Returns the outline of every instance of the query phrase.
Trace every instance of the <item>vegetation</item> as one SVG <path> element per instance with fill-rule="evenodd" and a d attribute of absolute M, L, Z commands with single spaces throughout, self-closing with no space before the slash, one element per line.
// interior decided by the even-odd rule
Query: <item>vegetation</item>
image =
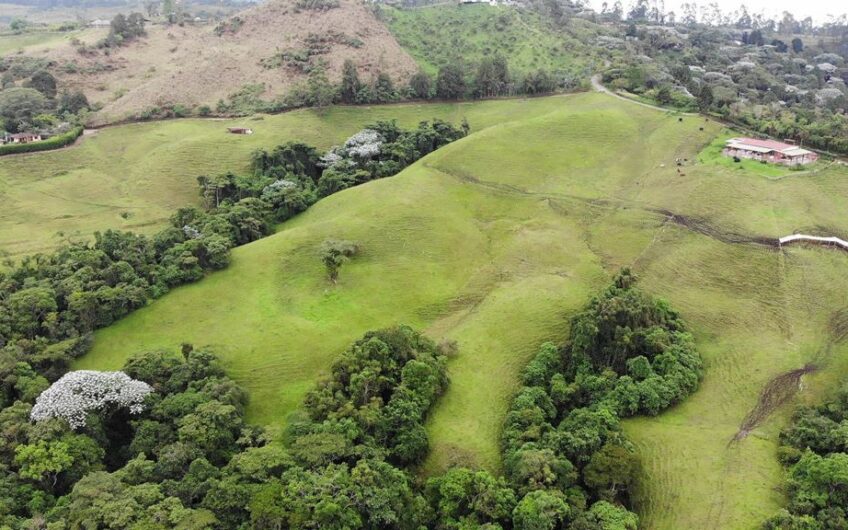
<path fill-rule="evenodd" d="M 83 133 L 83 126 L 77 126 L 67 132 L 62 133 L 42 141 L 28 143 L 10 144 L 0 146 L 0 156 L 9 154 L 37 152 L 55 149 L 69 145 L 75 142 Z"/>
<path fill-rule="evenodd" d="M 844 494 L 848 469 L 848 456 L 841 432 L 848 416 L 848 388 L 843 386 L 834 398 L 820 405 L 802 407 L 795 414 L 790 425 L 780 435 L 781 446 L 779 452 L 780 460 L 787 468 L 786 492 L 789 505 L 764 523 L 763 528 L 770 530 L 787 530 L 799 528 L 824 529 L 835 529 L 848 525 L 848 499 Z"/>
<path fill-rule="evenodd" d="M 148 525 L 162 517 L 179 527 L 190 523 L 200 528 L 355 528 L 454 528 L 467 525 L 496 524 L 518 529 L 563 527 L 571 521 L 583 528 L 636 528 L 636 518 L 617 503 L 615 485 L 632 481 L 634 466 L 622 467 L 622 455 L 608 442 L 594 455 L 587 445 L 573 446 L 569 457 L 588 462 L 583 475 L 588 486 L 603 487 L 600 500 L 585 510 L 588 497 L 575 486 L 562 493 L 563 483 L 525 482 L 523 477 L 512 477 L 517 489 L 487 473 L 457 467 L 442 476 L 429 479 L 422 491 L 403 468 L 421 462 L 430 448 L 423 420 L 447 385 L 445 350 L 409 328 L 402 326 L 365 334 L 334 362 L 330 375 L 305 396 L 303 416 L 288 427 L 286 450 L 270 445 L 262 429 L 246 426 L 243 415 L 247 397 L 224 373 L 213 356 L 183 343 L 182 358 L 160 350 L 131 357 L 119 373 L 70 372 L 40 394 L 34 407 L 27 401 L 47 384 L 24 363 L 8 365 L 3 390 L 7 403 L 14 400 L 3 420 L 4 431 L 18 433 L 0 456 L 5 470 L 2 524 L 17 528 L 36 520 L 65 525 L 94 524 L 106 528 Z M 626 271 L 603 297 L 575 320 L 588 327 L 630 323 L 634 337 L 681 332 L 681 325 L 667 308 L 631 291 Z M 655 379 L 666 380 L 678 362 L 698 361 L 685 342 L 662 351 L 660 344 L 634 346 L 630 336 L 601 333 L 595 335 L 596 352 L 623 347 L 632 354 L 648 354 L 658 368 Z M 515 401 L 517 408 L 532 394 L 545 393 L 544 380 L 559 381 L 570 362 L 548 346 L 524 373 L 527 386 Z M 548 466 L 527 440 L 513 457 L 522 461 L 521 470 Z M 610 323 L 596 305 L 613 304 L 629 316 Z M 564 454 L 553 470 L 575 469 Z M 574 412 L 561 409 L 548 398 L 550 406 L 571 418 Z M 531 411 L 515 411 L 510 417 L 533 417 Z M 601 405 L 599 400 L 583 395 L 586 405 Z M 27 411 L 37 423 L 28 423 Z M 592 363 L 588 356 L 580 364 Z"/>
<path fill-rule="evenodd" d="M 176 285 L 198 280 L 206 271 L 228 265 L 230 248 L 267 236 L 271 221 L 289 218 L 318 199 L 314 188 L 322 182 L 324 167 L 362 179 L 380 178 L 388 168 L 401 168 L 423 154 L 465 134 L 443 122 L 421 123 L 415 131 L 403 131 L 393 122 L 380 122 L 331 152 L 322 166 L 315 149 L 299 143 L 255 154 L 252 177 L 198 178 L 209 211 L 183 207 L 171 217 L 172 226 L 150 238 L 128 232 L 97 233 L 95 244 L 72 244 L 50 255 L 39 255 L 0 275 L 0 368 L 4 387 L 1 406 L 30 410 L 29 414 L 11 417 L 8 428 L 23 432 L 30 417 L 38 423 L 59 422 L 47 435 L 36 429 L 28 442 L 10 445 L 7 461 L 0 460 L 7 492 L 0 522 L 18 528 L 31 518 L 117 527 L 149 523 L 164 512 L 170 521 L 199 520 L 225 529 L 248 521 L 247 515 L 225 499 L 216 519 L 195 490 L 187 499 L 158 489 L 165 479 L 188 480 L 180 475 L 199 466 L 208 481 L 210 466 L 224 466 L 239 448 L 254 447 L 263 439 L 258 431 L 244 431 L 241 416 L 246 399 L 226 380 L 222 386 L 179 368 L 179 393 L 191 389 L 196 395 L 168 402 L 174 415 L 149 423 L 131 424 L 125 414 L 139 415 L 149 408 L 146 400 L 153 390 L 173 385 L 173 362 L 154 357 L 128 361 L 125 372 L 66 371 L 70 362 L 90 347 L 90 331 L 107 325 Z M 333 430 L 350 437 L 350 424 L 341 422 L 351 403 L 364 406 L 362 429 L 373 420 L 374 398 L 383 397 L 387 401 L 386 424 L 356 443 L 365 451 L 341 454 L 374 457 L 375 449 L 386 446 L 389 459 L 409 463 L 422 460 L 428 450 L 421 420 L 446 383 L 443 360 L 429 359 L 435 380 L 427 382 L 427 358 L 410 354 L 394 369 L 396 382 L 381 376 L 381 386 L 367 384 L 361 396 L 361 377 L 328 384 L 328 395 L 319 390 L 306 402 L 315 425 L 303 424 L 296 429 L 310 443 L 295 441 L 294 456 L 310 465 L 341 463 L 334 453 L 316 454 L 315 440 L 332 441 Z M 149 481 L 157 492 L 116 522 L 110 504 L 90 504 L 92 498 L 135 496 L 133 487 Z M 342 260 L 354 252 L 349 243 L 331 245 L 335 259 L 325 261 L 334 283 Z M 302 509 L 315 510 L 309 502 L 283 517 L 293 529 L 305 524 Z M 196 391 L 209 384 L 228 396 L 220 402 Z M 378 361 L 386 357 L 385 347 L 365 337 Z M 200 371 L 222 375 L 202 353 Z M 127 479 L 119 468 L 125 465 L 142 474 Z M 143 375 L 166 377 L 160 380 L 132 379 L 140 367 Z M 348 384 L 351 398 L 333 405 Z M 187 364 L 194 365 L 190 347 L 183 346 Z M 412 346 L 391 342 L 405 351 L 422 340 L 411 337 Z M 163 455 L 155 464 L 146 462 L 147 455 Z M 314 520 L 318 526 L 326 517 L 316 510 Z M 360 369 L 366 376 L 372 373 L 368 361 Z M 359 516 L 382 517 L 364 509 Z M 350 362 L 367 349 L 357 347 Z M 37 494 L 39 503 L 22 500 Z M 373 503 L 386 495 L 378 490 Z M 389 400 L 397 386 L 398 398 Z"/>
<path fill-rule="evenodd" d="M 686 318 L 708 370 L 698 392 L 660 415 L 623 418 L 620 425 L 642 460 L 630 496 L 643 528 L 755 527 L 780 508 L 782 471 L 775 457 L 784 411 L 778 410 L 742 441 L 730 443 L 770 378 L 819 357 L 831 315 L 844 306 L 844 255 L 820 248 L 772 248 L 767 243 L 800 227 L 828 226 L 830 234 L 846 231 L 842 199 L 848 194 L 844 168 L 833 164 L 811 174 L 771 180 L 752 170 L 695 162 L 699 152 L 724 130 L 714 121 L 662 113 L 596 93 L 564 97 L 467 105 L 474 133 L 427 156 L 392 179 L 382 179 L 329 196 L 279 227 L 277 234 L 234 250 L 230 267 L 173 292 L 98 333 L 91 351 L 73 365 L 75 369 L 118 370 L 133 352 L 192 343 L 214 345 L 230 375 L 253 395 L 246 417 L 282 436 L 307 391 L 349 344 L 367 331 L 405 322 L 433 337 L 456 341 L 460 351 L 447 362 L 452 382 L 425 422 L 432 449 L 420 469 L 423 476 L 436 477 L 453 466 L 483 469 L 496 478 L 505 472 L 499 442 L 504 419 L 520 383 L 520 371 L 545 341 L 566 342 L 569 319 L 609 281 L 608 269 L 632 265 L 645 292 L 668 300 Z M 346 239 L 361 245 L 364 253 L 342 267 L 339 287 L 329 288 L 318 250 L 326 239 Z M 843 342 L 829 350 L 830 368 L 805 378 L 805 394 L 813 398 L 830 385 L 830 376 L 846 373 Z M 492 121 L 492 109 L 501 108 L 501 125 L 486 128 Z M 684 178 L 676 172 L 675 159 L 687 159 Z M 481 104 L 488 114 L 471 114 Z M 361 128 L 361 122 L 336 143 Z M 764 243 L 745 242 L 760 236 Z"/>
<path fill-rule="evenodd" d="M 448 65 L 460 65 L 468 77 L 473 77 L 479 65 L 499 54 L 507 60 L 517 79 L 509 78 L 519 89 L 523 76 L 541 69 L 557 80 L 557 86 L 569 88 L 582 78 L 586 78 L 599 55 L 586 44 L 598 35 L 607 32 L 601 26 L 575 19 L 561 25 L 545 15 L 534 10 L 482 5 L 453 5 L 419 9 L 399 9 L 381 6 L 381 15 L 399 42 L 416 60 L 426 73 L 433 75 Z"/>
<path fill-rule="evenodd" d="M 337 283 L 339 271 L 342 265 L 356 255 L 358 249 L 354 242 L 347 241 L 327 240 L 322 244 L 321 251 L 321 258 L 327 272 L 328 279 L 335 284 Z"/>
<path fill-rule="evenodd" d="M 245 125 L 244 121 L 175 120 L 104 128 L 80 142 L 72 151 L 45 152 L 33 157 L 6 157 L 0 165 L 0 188 L 9 207 L 0 211 L 0 247 L 14 257 L 54 248 L 69 240 L 89 240 L 92 232 L 114 227 L 151 235 L 169 224 L 168 218 L 177 207 L 199 204 L 195 176 L 214 175 L 228 168 L 237 173 L 249 172 L 251 152 L 260 148 L 269 149 L 287 139 L 297 138 L 323 150 L 343 141 L 370 121 L 396 119 L 402 127 L 415 127 L 421 120 L 439 118 L 459 123 L 466 116 L 478 130 L 520 117 L 540 115 L 556 107 L 559 101 L 555 98 L 529 101 L 493 101 L 467 105 L 451 104 L 399 105 L 373 108 L 335 107 L 320 113 L 304 110 L 249 121 L 256 134 L 239 136 L 226 134 L 225 127 Z"/>
<path fill-rule="evenodd" d="M 559 25 L 535 11 L 481 6 L 445 6 L 409 10 L 381 7 L 381 14 L 398 40 L 416 59 L 423 70 L 409 80 L 408 94 L 418 98 L 436 97 L 440 99 L 454 99 L 522 94 L 538 94 L 579 89 L 588 79 L 593 63 L 599 56 L 582 42 L 606 31 L 599 26 L 579 21 Z M 429 78 L 435 74 L 435 82 Z"/>
<path fill-rule="evenodd" d="M 834 165 L 796 174 L 716 158 L 716 123 L 631 108 L 623 112 L 603 97 L 581 96 L 591 110 L 567 108 L 493 128 L 437 153 L 394 178 L 335 195 L 342 190 L 396 173 L 436 147 L 469 132 L 434 122 L 411 132 L 380 121 L 326 152 L 298 142 L 255 153 L 249 170 L 205 171 L 199 181 L 205 209 L 182 209 L 171 222 L 177 245 L 221 236 L 224 251 L 196 276 L 233 261 L 233 268 L 166 299 L 100 333 L 93 351 L 81 361 L 90 330 L 108 322 L 95 303 L 120 316 L 173 286 L 158 281 L 163 261 L 156 255 L 139 275 L 124 249 L 110 277 L 97 277 L 78 292 L 96 291 L 73 308 L 68 292 L 90 278 L 76 264 L 101 242 L 75 245 L 81 254 L 60 262 L 38 257 L 29 267 L 71 268 L 75 277 L 29 275 L 2 297 L 8 371 L 7 399 L 29 402 L 65 370 L 70 359 L 79 367 L 118 368 L 129 353 L 186 340 L 217 345 L 232 376 L 258 395 L 261 403 L 243 409 L 250 419 L 270 424 L 285 442 L 287 463 L 269 479 L 239 479 L 215 501 L 161 492 L 146 498 L 133 523 L 155 513 L 182 524 L 271 527 L 392 526 L 402 527 L 613 528 L 656 527 L 751 527 L 776 510 L 779 469 L 771 455 L 783 412 L 771 406 L 766 391 L 773 376 L 814 356 L 832 363 L 834 375 L 845 371 L 838 334 L 842 256 L 773 246 L 774 237 L 805 227 L 843 234 L 844 169 Z M 703 22 L 686 15 L 680 22 L 640 1 L 624 16 L 620 7 L 594 14 L 569 3 L 530 2 L 525 10 L 503 10 L 562 38 L 584 32 L 609 54 L 592 55 L 596 66 L 562 72 L 542 66 L 525 68 L 514 48 L 485 49 L 473 63 L 434 45 L 407 86 L 382 71 L 365 84 L 351 62 L 336 86 L 319 55 L 326 35 L 270 58 L 266 68 L 297 68 L 309 78 L 285 100 L 264 102 L 262 84 L 250 84 L 216 109 L 225 113 L 420 98 L 458 99 L 565 90 L 580 86 L 603 58 L 612 59 L 603 81 L 642 100 L 685 110 L 712 113 L 768 134 L 841 151 L 845 59 L 837 41 L 845 21 L 818 28 L 786 18 L 778 25 L 753 17 L 727 20 L 717 9 Z M 69 517 L 62 511 L 89 472 L 130 463 L 116 449 L 128 440 L 126 424 L 110 419 L 148 410 L 109 402 L 106 435 L 31 438 L 4 463 L 28 484 L 9 487 L 43 503 L 12 501 L 15 521 L 46 512 L 51 523 Z M 765 523 L 775 528 L 841 526 L 842 462 L 829 452 L 800 454 L 800 435 L 782 453 L 790 469 L 789 509 Z M 59 125 L 59 89 L 36 61 L 12 61 L 2 82 L 10 96 L 13 128 Z M 648 291 L 667 297 L 685 312 L 712 368 L 701 395 L 680 403 L 700 382 L 700 361 L 674 310 L 632 290 L 628 273 L 579 313 L 576 302 L 622 265 L 638 269 Z M 315 392 L 306 387 L 356 335 L 403 320 L 463 344 L 450 372 L 461 383 L 448 389 L 444 375 L 448 348 L 437 348 L 404 327 L 358 341 Z M 243 447 L 234 432 L 203 443 L 202 456 L 216 470 L 203 475 L 228 482 L 227 462 L 238 450 L 265 448 L 265 433 L 253 433 Z M 342 284 L 329 290 L 315 253 L 321 240 L 326 274 L 334 284 L 354 240 L 368 252 L 345 267 Z M 537 343 L 571 337 L 562 350 L 546 345 L 520 377 L 518 371 Z M 229 248 L 269 235 L 281 220 L 280 234 L 230 254 Z M 704 494 L 720 497 L 720 514 L 707 510 Z M 133 298 L 122 291 L 125 277 L 143 294 Z M 121 504 L 142 493 L 129 489 L 115 494 Z M 306 414 L 288 415 L 306 394 Z M 421 470 L 426 481 L 410 479 L 408 465 Z M 814 394 L 829 384 L 812 376 Z M 68 510 L 82 510 L 100 490 Z M 498 452 L 499 421 L 508 418 Z M 77 97 L 62 100 L 84 112 Z M 294 220 L 322 196 L 328 199 Z M 443 54 L 436 69 L 425 63 Z"/>
<path fill-rule="evenodd" d="M 57 80 L 46 68 L 44 61 L 23 57 L 14 59 L 0 59 L 0 72 L 2 72 L 2 86 L 0 90 L 0 155 L 41 151 L 62 147 L 74 142 L 83 132 L 82 121 L 89 107 L 86 97 L 79 91 L 60 90 Z M 26 143 L 6 143 L 7 136 L 11 133 L 33 133 L 50 137 L 46 140 Z"/>
<path fill-rule="evenodd" d="M 140 13 L 134 12 L 127 16 L 120 13 L 113 18 L 110 23 L 110 30 L 107 37 L 97 43 L 97 47 L 102 48 L 118 47 L 146 34 L 144 27 L 145 23 L 144 16 Z"/>
<path fill-rule="evenodd" d="M 686 110 L 717 114 L 727 120 L 776 138 L 790 138 L 815 148 L 841 153 L 848 152 L 848 145 L 844 141 L 848 124 L 843 111 L 848 93 L 846 87 L 845 48 L 839 43 L 848 27 L 844 18 L 837 18 L 819 27 L 814 26 L 811 19 L 800 21 L 787 12 L 780 21 L 768 20 L 761 15 L 751 16 L 743 6 L 733 13 L 723 13 L 718 8 L 706 10 L 699 20 L 693 10 L 680 20 L 655 8 L 652 12 L 637 10 L 628 14 L 629 24 L 625 39 L 612 40 L 614 60 L 604 74 L 604 81 L 613 87 L 635 93 L 657 103 Z"/>
<path fill-rule="evenodd" d="M 504 461 L 507 475 L 519 494 L 526 494 L 527 510 L 539 510 L 547 519 L 546 528 L 563 527 L 569 524 L 582 528 L 606 527 L 602 512 L 621 510 L 615 506 L 630 506 L 630 488 L 635 484 L 638 466 L 633 447 L 621 431 L 620 418 L 638 414 L 654 415 L 685 398 L 697 388 L 701 375 L 701 361 L 692 341 L 678 315 L 663 302 L 652 300 L 632 287 L 635 280 L 629 270 L 623 270 L 612 285 L 572 319 L 570 340 L 562 352 L 551 344 L 545 345 L 523 372 L 523 383 L 507 416 L 503 437 Z M 637 517 L 624 511 L 613 516 L 622 521 L 621 528 L 637 528 Z"/>
<path fill-rule="evenodd" d="M 0 344 L 6 357 L 32 365 L 35 370 L 50 377 L 63 372 L 74 357 L 81 355 L 90 343 L 90 331 L 104 327 L 178 285 L 199 280 L 208 271 L 228 266 L 230 248 L 252 242 L 270 233 L 272 223 L 288 219 L 314 203 L 318 198 L 370 179 L 388 176 L 384 171 L 399 170 L 427 152 L 462 137 L 463 133 L 444 122 L 421 123 L 415 131 L 403 131 L 393 122 L 377 123 L 367 136 L 375 143 L 364 145 L 356 140 L 330 153 L 339 158 L 324 171 L 315 149 L 301 144 L 286 144 L 269 153 L 262 151 L 255 154 L 252 175 L 241 178 L 229 173 L 217 178 L 197 178 L 208 206 L 205 212 L 192 207 L 178 209 L 170 218 L 171 226 L 152 237 L 110 230 L 95 234 L 95 243 L 72 243 L 51 254 L 24 258 L 20 265 L 0 274 L 3 295 L 0 299 Z M 342 244 L 330 277 L 334 281 L 341 263 L 352 251 Z M 333 187 L 322 186 L 326 175 L 334 166 L 336 178 L 345 184 Z"/>

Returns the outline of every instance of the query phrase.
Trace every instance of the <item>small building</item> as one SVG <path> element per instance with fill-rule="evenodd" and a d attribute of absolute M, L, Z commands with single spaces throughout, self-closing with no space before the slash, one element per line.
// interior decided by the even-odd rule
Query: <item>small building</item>
<path fill-rule="evenodd" d="M 43 138 L 40 133 L 20 133 L 16 134 L 7 135 L 4 139 L 4 143 L 17 144 L 36 142 L 41 141 Z"/>
<path fill-rule="evenodd" d="M 253 130 L 251 128 L 241 127 L 229 127 L 228 126 L 227 131 L 232 134 L 246 134 L 248 135 L 253 134 Z"/>
<path fill-rule="evenodd" d="M 110 27 L 112 23 L 108 20 L 100 19 L 96 19 L 88 23 L 89 28 L 90 27 L 101 28 L 106 27 Z"/>
<path fill-rule="evenodd" d="M 818 154 L 795 145 L 771 140 L 763 140 L 751 138 L 732 138 L 727 141 L 723 152 L 725 156 L 758 160 L 773 163 L 793 166 L 814 163 L 818 158 Z"/>

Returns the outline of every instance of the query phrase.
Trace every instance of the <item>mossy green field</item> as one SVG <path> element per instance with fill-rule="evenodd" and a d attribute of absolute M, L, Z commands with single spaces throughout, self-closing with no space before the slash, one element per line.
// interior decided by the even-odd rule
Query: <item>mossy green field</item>
<path fill-rule="evenodd" d="M 397 119 L 403 126 L 412 127 L 422 120 L 441 118 L 457 123 L 466 117 L 475 131 L 507 120 L 550 112 L 559 105 L 560 98 L 445 104 L 404 104 L 373 107 L 335 107 L 325 111 L 303 110 L 283 114 L 234 120 L 189 119 L 133 124 L 105 128 L 92 135 L 83 137 L 76 145 L 57 151 L 0 157 L 0 198 L 5 206 L 0 213 L 0 249 L 13 257 L 51 249 L 68 237 L 89 237 L 94 231 L 117 228 L 150 233 L 159 230 L 176 208 L 199 202 L 196 177 L 205 174 L 245 170 L 255 149 L 272 147 L 290 140 L 298 140 L 323 148 L 342 141 L 366 125 L 377 120 Z M 252 135 L 233 135 L 226 132 L 227 126 L 250 126 L 256 132 Z"/>
<path fill-rule="evenodd" d="M 633 266 L 645 291 L 668 300 L 690 324 L 707 369 L 701 389 L 681 405 L 657 417 L 627 420 L 626 429 L 643 459 L 643 476 L 635 498 L 644 529 L 755 528 L 782 504 L 781 469 L 776 459 L 777 435 L 791 407 L 783 407 L 739 441 L 732 440 L 769 379 L 814 361 L 820 372 L 805 378 L 800 400 L 817 400 L 846 375 L 848 347 L 831 337 L 832 320 L 846 305 L 848 255 L 826 247 L 774 247 L 773 240 L 796 230 L 844 236 L 847 232 L 848 171 L 838 165 L 774 180 L 757 172 L 702 160 L 677 169 L 676 158 L 696 159 L 724 129 L 699 117 L 679 117 L 596 93 L 525 102 L 492 102 L 485 127 L 468 111 L 475 133 L 430 155 L 398 175 L 335 194 L 280 227 L 275 235 L 234 250 L 231 267 L 192 285 L 182 287 L 97 334 L 93 350 L 77 363 L 80 368 L 117 369 L 132 352 L 154 348 L 177 348 L 182 341 L 213 348 L 251 395 L 250 419 L 281 429 L 306 392 L 347 345 L 368 329 L 404 322 L 423 329 L 434 338 L 456 340 L 460 351 L 448 364 L 452 383 L 427 423 L 433 451 L 421 471 L 432 474 L 456 462 L 498 470 L 499 432 L 520 371 L 542 341 L 567 339 L 569 318 L 622 266 Z M 327 283 L 319 256 L 320 243 L 328 237 L 354 240 L 362 253 L 342 268 L 338 286 Z M 320 133 L 302 127 L 289 133 L 301 140 Z M 357 128 L 350 120 L 350 129 L 324 140 L 324 146 Z M 397 106 L 379 111 L 402 117 Z M 243 140 L 260 143 L 257 135 Z"/>

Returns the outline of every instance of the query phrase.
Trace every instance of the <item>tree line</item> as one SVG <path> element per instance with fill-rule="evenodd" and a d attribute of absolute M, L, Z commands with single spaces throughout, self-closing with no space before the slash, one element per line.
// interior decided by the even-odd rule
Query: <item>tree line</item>
<path fill-rule="evenodd" d="M 845 441 L 845 429 L 848 424 L 848 386 L 843 386 L 833 398 L 820 405 L 800 407 L 795 413 L 791 424 L 780 433 L 779 459 L 786 469 L 784 492 L 788 498 L 788 505 L 764 523 L 764 530 L 834 530 L 848 527 L 848 446 Z"/>

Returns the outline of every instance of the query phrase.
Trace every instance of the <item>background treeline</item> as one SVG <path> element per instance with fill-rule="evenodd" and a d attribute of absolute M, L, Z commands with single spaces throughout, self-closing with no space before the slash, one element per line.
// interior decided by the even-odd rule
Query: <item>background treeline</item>
<path fill-rule="evenodd" d="M 276 112 L 299 107 L 324 107 L 335 103 L 354 104 L 390 103 L 413 100 L 455 100 L 522 95 L 540 95 L 549 93 L 587 89 L 589 84 L 586 78 L 556 73 L 540 67 L 526 74 L 518 75 L 510 71 L 507 58 L 498 53 L 477 62 L 458 61 L 442 66 L 434 77 L 422 70 L 412 75 L 407 83 L 398 86 L 386 72 L 379 73 L 369 81 L 362 80 L 354 63 L 349 60 L 344 63 L 340 83 L 334 83 L 329 80 L 326 67 L 320 63 L 311 68 L 307 81 L 295 87 L 285 97 L 271 101 L 260 98 L 265 89 L 263 85 L 248 85 L 225 100 L 219 101 L 214 110 L 215 114 L 242 115 L 257 112 Z M 172 109 L 159 109 L 145 114 L 145 119 L 171 115 Z M 208 115 L 214 112 L 208 107 L 198 107 L 197 114 Z M 183 114 L 190 113 L 188 109 L 180 109 Z"/>
<path fill-rule="evenodd" d="M 798 20 L 787 11 L 779 21 L 751 14 L 742 6 L 733 13 L 723 12 L 713 5 L 699 12 L 694 4 L 689 4 L 684 16 L 642 9 L 636 4 L 622 24 L 623 35 L 601 38 L 596 43 L 608 49 L 611 57 L 609 67 L 603 72 L 604 82 L 612 88 L 626 91 L 650 102 L 714 115 L 771 137 L 792 139 L 803 145 L 838 153 L 848 153 L 848 62 L 848 23 L 844 15 L 821 26 L 814 26 L 811 19 Z"/>
<path fill-rule="evenodd" d="M 503 446 L 507 477 L 459 467 L 425 481 L 410 471 L 428 452 L 425 418 L 448 384 L 446 362 L 457 346 L 449 342 L 438 345 L 405 325 L 367 333 L 340 356 L 329 372 L 306 396 L 301 414 L 291 418 L 282 444 L 272 444 L 262 429 L 244 424 L 245 393 L 220 369 L 213 355 L 183 344 L 182 353 L 150 352 L 131 357 L 123 368 L 127 376 L 152 386 L 139 415 L 111 405 L 91 410 L 84 425 L 74 430 L 61 418 L 30 422 L 31 402 L 50 382 L 22 364 L 3 366 L 0 465 L 4 471 L 0 493 L 0 524 L 11 528 L 194 529 L 398 529 L 633 530 L 638 518 L 628 510 L 628 492 L 637 472 L 637 460 L 618 423 L 621 416 L 643 413 L 654 414 L 685 397 L 699 384 L 700 360 L 677 314 L 661 301 L 651 299 L 633 287 L 634 277 L 626 270 L 573 320 L 571 340 L 561 349 L 546 344 L 524 371 L 523 383 L 506 421 Z"/>
<path fill-rule="evenodd" d="M 779 456 L 787 471 L 786 493 L 788 497 L 788 506 L 766 522 L 763 527 L 768 530 L 792 530 L 799 529 L 822 530 L 834 530 L 848 527 L 848 445 L 845 434 L 848 427 L 848 387 L 844 386 L 833 399 L 815 407 L 802 407 L 795 414 L 791 425 L 781 433 Z"/>

